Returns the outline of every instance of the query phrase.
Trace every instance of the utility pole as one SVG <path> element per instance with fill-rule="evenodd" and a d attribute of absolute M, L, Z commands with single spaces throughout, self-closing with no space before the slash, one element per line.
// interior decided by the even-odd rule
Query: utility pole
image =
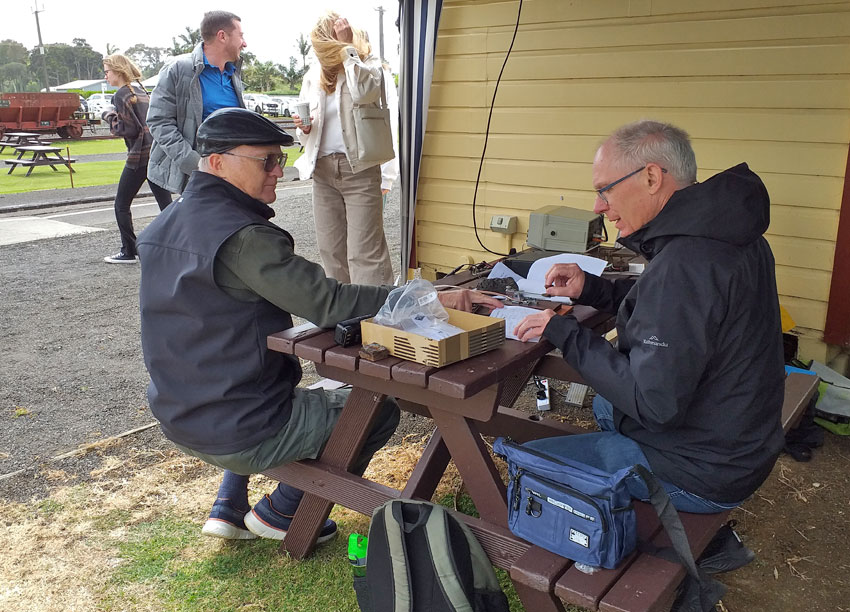
<path fill-rule="evenodd" d="M 45 53 L 45 49 L 43 45 L 39 20 L 39 13 L 44 11 L 43 6 L 41 11 L 38 10 L 37 1 L 35 1 L 33 13 L 35 14 L 38 35 L 39 49 L 40 54 L 42 57 L 42 63 L 44 83 L 45 90 L 49 92 L 48 76 Z"/>
<path fill-rule="evenodd" d="M 375 9 L 379 14 L 379 56 L 381 61 L 385 62 L 384 51 L 384 43 L 383 20 L 383 15 L 385 11 L 382 6 Z"/>

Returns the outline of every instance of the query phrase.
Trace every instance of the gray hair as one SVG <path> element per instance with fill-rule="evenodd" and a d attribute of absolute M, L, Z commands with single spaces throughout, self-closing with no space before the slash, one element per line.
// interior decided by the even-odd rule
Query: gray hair
<path fill-rule="evenodd" d="M 205 156 L 200 158 L 198 165 L 198 169 L 205 172 L 210 172 L 211 168 L 209 157 Z"/>
<path fill-rule="evenodd" d="M 666 169 L 674 180 L 682 187 L 696 183 L 697 164 L 689 136 L 685 131 L 670 124 L 657 121 L 644 119 L 623 126 L 614 131 L 608 140 L 615 148 L 617 157 L 624 166 L 637 168 L 648 163 L 656 163 Z"/>

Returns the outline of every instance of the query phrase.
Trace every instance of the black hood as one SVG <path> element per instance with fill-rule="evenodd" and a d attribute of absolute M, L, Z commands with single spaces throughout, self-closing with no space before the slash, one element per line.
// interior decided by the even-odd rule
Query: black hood
<path fill-rule="evenodd" d="M 676 236 L 689 236 L 707 238 L 739 246 L 751 243 L 761 237 L 768 228 L 770 202 L 768 193 L 761 179 L 749 169 L 745 162 L 718 174 L 702 183 L 698 183 L 675 192 L 659 214 L 631 236 L 618 240 L 628 247 L 650 258 L 660 250 L 669 238 Z"/>

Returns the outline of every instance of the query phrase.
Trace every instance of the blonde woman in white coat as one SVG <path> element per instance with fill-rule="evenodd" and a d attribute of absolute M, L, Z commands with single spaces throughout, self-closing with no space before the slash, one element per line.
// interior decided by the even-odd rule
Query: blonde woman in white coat
<path fill-rule="evenodd" d="M 300 100 L 309 103 L 311 120 L 306 127 L 301 117 L 293 115 L 304 153 L 295 164 L 302 179 L 313 178 L 313 206 L 319 252 L 326 274 L 343 283 L 379 285 L 393 283 L 392 265 L 383 229 L 381 164 L 392 159 L 364 161 L 359 158 L 354 125 L 354 105 L 380 104 L 384 70 L 380 60 L 371 55 L 371 47 L 363 34 L 351 28 L 347 20 L 334 13 L 329 13 L 320 19 L 311 34 L 311 41 L 319 63 L 310 68 L 303 81 Z"/>

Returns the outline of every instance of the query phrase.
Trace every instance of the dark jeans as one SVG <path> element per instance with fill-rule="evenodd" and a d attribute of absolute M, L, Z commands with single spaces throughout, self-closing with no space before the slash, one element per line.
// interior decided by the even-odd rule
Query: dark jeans
<path fill-rule="evenodd" d="M 114 205 L 116 219 L 121 237 L 123 251 L 128 255 L 136 255 L 136 236 L 134 230 L 131 209 L 131 204 L 147 177 L 147 168 L 145 164 L 136 169 L 132 169 L 125 166 L 120 177 Z M 150 187 L 161 211 L 170 204 L 172 196 L 170 192 L 149 181 Z"/>

